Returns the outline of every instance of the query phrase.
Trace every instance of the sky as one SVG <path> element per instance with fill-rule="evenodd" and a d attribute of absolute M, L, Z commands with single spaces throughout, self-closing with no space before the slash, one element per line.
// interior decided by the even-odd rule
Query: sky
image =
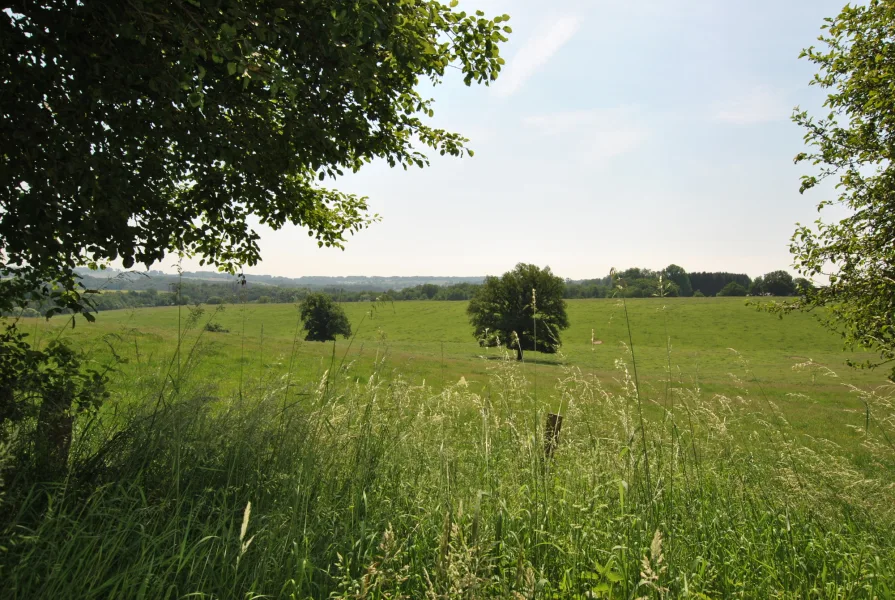
<path fill-rule="evenodd" d="M 461 0 L 460 9 L 510 15 L 513 32 L 500 52 L 507 62 L 493 85 L 465 87 L 457 70 L 438 87 L 422 86 L 423 93 L 436 99 L 433 124 L 467 136 L 474 158 L 431 157 L 431 167 L 406 171 L 379 162 L 326 185 L 368 197 L 371 210 L 383 219 L 348 239 L 345 250 L 319 248 L 301 229 L 291 226 L 275 232 L 259 227 L 263 262 L 245 272 L 293 277 L 308 275 L 439 275 L 472 276 L 504 273 L 520 261 L 550 267 L 556 275 L 576 279 L 603 277 L 613 267 L 662 268 L 674 262 L 690 271 L 726 270 L 756 276 L 778 268 L 792 270 L 788 242 L 797 222 L 808 223 L 817 218 L 816 203 L 832 194 L 829 187 L 799 195 L 799 178 L 809 167 L 793 164 L 793 157 L 804 149 L 801 130 L 789 120 L 795 105 L 817 113 L 824 97 L 821 89 L 807 85 L 816 69 L 798 53 L 816 42 L 824 18 L 837 15 L 845 0 L 552 0 Z M 184 269 L 199 269 L 198 261 L 186 260 Z"/>

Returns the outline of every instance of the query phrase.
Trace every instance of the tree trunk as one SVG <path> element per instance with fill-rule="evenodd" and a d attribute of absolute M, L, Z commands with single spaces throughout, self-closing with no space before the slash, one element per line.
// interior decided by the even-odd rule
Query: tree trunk
<path fill-rule="evenodd" d="M 52 481 L 63 477 L 67 469 L 69 453 L 72 438 L 73 418 L 71 414 L 72 399 L 68 394 L 61 397 L 45 398 L 40 409 L 35 435 L 35 464 L 38 475 L 48 481 Z"/>

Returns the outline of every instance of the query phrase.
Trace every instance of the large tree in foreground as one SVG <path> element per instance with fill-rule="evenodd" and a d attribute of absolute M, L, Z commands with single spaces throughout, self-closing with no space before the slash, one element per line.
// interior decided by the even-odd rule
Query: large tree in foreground
<path fill-rule="evenodd" d="M 837 197 L 820 201 L 819 210 L 835 204 L 844 208 L 847 216 L 837 221 L 818 220 L 811 226 L 799 225 L 791 241 L 797 271 L 810 279 L 826 279 L 828 283 L 817 288 L 803 287 L 799 301 L 775 307 L 779 310 L 824 308 L 823 319 L 829 327 L 841 333 L 850 344 L 878 351 L 881 359 L 864 364 L 870 367 L 895 360 L 895 32 L 895 2 L 874 0 L 865 6 L 846 6 L 836 18 L 827 19 L 821 39 L 825 47 L 807 49 L 801 54 L 819 68 L 812 83 L 827 91 L 824 116 L 817 118 L 798 110 L 793 120 L 805 129 L 805 140 L 810 149 L 796 156 L 796 162 L 807 162 L 815 167 L 815 172 L 802 178 L 801 192 L 811 189 L 827 178 L 835 179 Z"/>
<path fill-rule="evenodd" d="M 565 285 L 563 279 L 553 274 L 548 266 L 542 269 L 534 265 L 520 263 L 512 270 L 499 277 L 491 276 L 487 277 L 468 305 L 467 311 L 476 338 L 488 341 L 500 341 L 501 345 L 515 349 L 519 360 L 523 358 L 523 350 L 535 350 L 547 353 L 555 353 L 560 347 L 560 331 L 569 326 L 563 294 Z"/>
<path fill-rule="evenodd" d="M 277 230 L 288 223 L 304 227 L 321 245 L 341 246 L 347 233 L 365 227 L 372 219 L 365 198 L 321 187 L 317 182 L 357 170 L 377 157 L 402 167 L 427 164 L 421 146 L 449 155 L 464 155 L 465 138 L 424 123 L 433 113 L 432 101 L 419 93 L 423 80 L 437 83 L 454 68 L 467 84 L 495 79 L 503 62 L 497 48 L 506 38 L 505 16 L 470 15 L 433 0 L 384 0 L 377 2 L 346 2 L 339 0 L 0 0 L 0 138 L 5 142 L 0 161 L 0 310 L 10 310 L 36 292 L 52 292 L 44 283 L 57 284 L 55 302 L 82 312 L 85 306 L 72 272 L 75 267 L 120 259 L 124 266 L 150 265 L 173 252 L 201 257 L 204 262 L 231 272 L 260 260 L 254 221 Z"/>

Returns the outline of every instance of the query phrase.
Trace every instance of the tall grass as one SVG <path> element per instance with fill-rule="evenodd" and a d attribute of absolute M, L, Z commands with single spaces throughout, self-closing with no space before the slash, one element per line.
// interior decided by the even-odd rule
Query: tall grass
<path fill-rule="evenodd" d="M 135 379 L 116 385 L 118 397 L 98 419 L 80 424 L 68 480 L 0 495 L 4 518 L 0 548 L 0 587 L 7 598 L 580 598 L 749 597 L 886 598 L 895 595 L 895 448 L 890 444 L 894 415 L 891 390 L 864 391 L 868 417 L 864 435 L 874 463 L 861 468 L 828 442 L 796 436 L 782 414 L 744 379 L 736 397 L 707 396 L 697 387 L 669 381 L 666 398 L 650 398 L 637 384 L 629 354 L 616 362 L 620 393 L 574 367 L 564 368 L 552 398 L 536 398 L 516 360 L 494 361 L 485 393 L 474 393 L 464 380 L 435 389 L 410 384 L 386 364 L 387 348 L 381 347 L 372 377 L 361 379 L 334 355 L 317 380 L 303 382 L 262 371 L 229 396 L 191 374 L 210 347 L 189 318 L 181 340 L 194 339 L 181 364 L 145 361 Z M 565 410 L 561 439 L 551 459 L 544 457 L 544 422 L 550 406 Z"/>

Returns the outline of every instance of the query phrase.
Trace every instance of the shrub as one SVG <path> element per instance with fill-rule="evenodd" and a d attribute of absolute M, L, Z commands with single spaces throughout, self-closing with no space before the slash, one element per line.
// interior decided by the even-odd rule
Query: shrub
<path fill-rule="evenodd" d="M 42 350 L 32 346 L 27 339 L 28 335 L 18 330 L 14 324 L 9 324 L 0 334 L 0 448 L 14 446 L 22 453 L 23 463 L 37 477 L 45 481 L 53 481 L 63 477 L 67 469 L 75 414 L 96 410 L 109 395 L 107 388 L 107 368 L 102 371 L 86 367 L 89 363 L 81 351 L 73 348 L 64 340 L 53 339 Z M 25 436 L 15 437 L 15 432 L 24 433 Z"/>
<path fill-rule="evenodd" d="M 218 333 L 229 333 L 229 329 L 224 328 L 222 325 L 216 322 L 208 322 L 205 326 L 205 331 L 209 332 Z"/>

